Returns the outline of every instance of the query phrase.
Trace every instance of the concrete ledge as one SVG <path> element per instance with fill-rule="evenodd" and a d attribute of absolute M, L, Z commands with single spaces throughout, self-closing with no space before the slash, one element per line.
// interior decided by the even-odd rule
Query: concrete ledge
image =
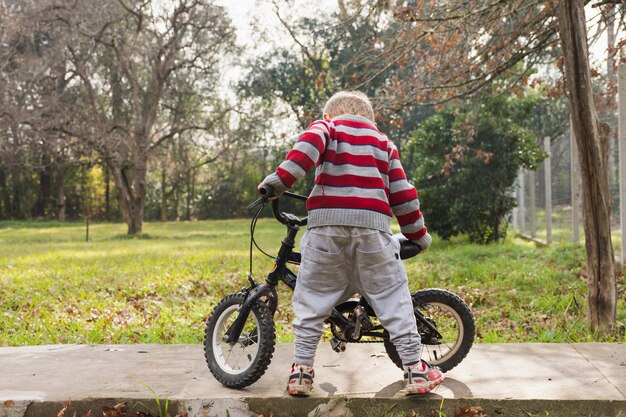
<path fill-rule="evenodd" d="M 419 416 L 423 417 L 438 416 L 439 411 L 450 417 L 464 409 L 482 410 L 483 415 L 494 417 L 543 416 L 558 417 L 620 417 L 626 413 L 626 401 L 586 400 L 504 400 L 417 398 L 404 398 L 392 399 L 335 397 L 331 399 L 313 398 L 258 398 L 246 400 L 225 399 L 172 401 L 168 406 L 169 416 L 186 415 L 190 417 L 255 417 L 262 416 L 317 417 L 400 416 Z M 142 412 L 159 416 L 158 407 L 154 399 L 134 400 L 115 398 L 103 398 L 101 399 L 86 399 L 70 403 L 64 416 L 101 415 L 104 406 L 111 408 L 122 402 L 127 402 L 128 413 Z M 0 417 L 26 417 L 55 416 L 65 407 L 63 402 L 27 402 L 23 401 L 9 405 L 0 405 Z M 468 412 L 463 417 L 473 415 Z M 161 409 L 165 412 L 163 401 Z"/>
<path fill-rule="evenodd" d="M 271 413 L 275 416 L 307 416 L 319 406 L 318 416 L 394 416 L 409 415 L 430 416 L 432 411 L 442 410 L 452 417 L 460 407 L 480 406 L 487 416 L 626 417 L 626 344 L 482 344 L 474 346 L 466 359 L 458 367 L 447 373 L 447 380 L 433 393 L 422 396 L 405 397 L 400 393 L 402 373 L 387 357 L 381 344 L 350 345 L 345 353 L 337 354 L 326 344 L 321 344 L 317 355 L 315 389 L 311 398 L 290 398 L 285 390 L 285 381 L 291 361 L 292 344 L 278 344 L 270 368 L 258 382 L 242 390 L 228 389 L 214 380 L 204 362 L 201 345 L 61 345 L 0 348 L 0 417 L 56 416 L 66 400 L 72 402 L 65 416 L 70 417 L 75 410 L 79 417 L 91 409 L 93 417 L 100 415 L 103 406 L 111 407 L 124 401 L 135 411 L 158 413 L 153 390 L 163 404 L 167 398 L 172 416 L 182 410 L 190 416 L 248 417 Z"/>

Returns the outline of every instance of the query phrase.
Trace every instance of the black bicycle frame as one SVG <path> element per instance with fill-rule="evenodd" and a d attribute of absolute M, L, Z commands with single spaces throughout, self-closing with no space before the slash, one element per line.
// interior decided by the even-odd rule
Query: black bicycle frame
<path fill-rule="evenodd" d="M 263 297 L 267 297 L 269 306 L 273 315 L 276 310 L 277 302 L 277 294 L 275 288 L 281 280 L 293 290 L 295 290 L 296 280 L 296 276 L 292 271 L 287 268 L 287 263 L 290 262 L 299 264 L 301 259 L 300 253 L 294 251 L 295 245 L 295 238 L 300 228 L 299 222 L 294 222 L 287 220 L 287 234 L 281 243 L 281 246 L 275 260 L 273 269 L 267 276 L 265 284 L 252 283 L 250 287 L 242 290 L 245 297 L 244 302 L 240 307 L 238 316 L 225 334 L 227 343 L 234 343 L 238 340 L 247 319 L 254 304 Z M 334 307 L 328 320 L 339 326 L 343 327 L 350 322 L 337 310 Z"/>
<path fill-rule="evenodd" d="M 234 343 L 238 340 L 246 321 L 255 302 L 264 297 L 268 297 L 268 303 L 273 315 L 277 306 L 277 294 L 275 288 L 279 281 L 285 281 L 290 287 L 295 288 L 295 275 L 286 268 L 286 264 L 300 259 L 300 254 L 294 257 L 295 238 L 303 221 L 294 216 L 282 213 L 277 214 L 277 210 L 273 210 L 276 218 L 287 226 L 287 234 L 281 243 L 281 246 L 275 260 L 273 269 L 267 276 L 265 285 L 254 283 L 251 277 L 252 285 L 244 290 L 244 302 L 240 308 L 238 316 L 225 334 L 227 343 Z M 290 284 L 290 280 L 283 279 L 286 275 L 293 279 L 293 284 Z M 277 206 L 277 200 L 274 200 L 273 205 Z"/>
<path fill-rule="evenodd" d="M 267 297 L 267 303 L 273 316 L 276 310 L 278 299 L 275 288 L 281 280 L 294 291 L 297 279 L 295 274 L 287 268 L 287 263 L 299 264 L 301 260 L 301 254 L 294 251 L 296 236 L 301 226 L 306 225 L 307 219 L 300 219 L 291 214 L 280 212 L 278 198 L 272 202 L 272 211 L 276 219 L 281 223 L 287 226 L 287 233 L 281 242 L 281 246 L 275 260 L 273 269 L 269 273 L 264 284 L 255 283 L 250 276 L 251 286 L 241 291 L 244 295 L 244 301 L 239 310 L 238 316 L 225 334 L 226 342 L 232 344 L 238 341 L 245 323 L 248 318 L 253 305 L 263 297 Z M 404 238 L 401 242 L 400 258 L 404 259 L 415 256 L 421 250 L 418 246 Z M 352 323 L 334 307 L 326 321 L 334 324 L 343 330 Z M 436 337 L 442 338 L 437 329 L 415 308 L 415 315 L 417 322 L 422 324 L 426 328 Z M 385 337 L 385 333 L 369 331 L 364 331 L 361 336 Z M 295 194 L 285 193 L 286 196 L 306 201 L 306 197 Z M 367 300 L 362 297 L 358 304 L 371 310 Z"/>

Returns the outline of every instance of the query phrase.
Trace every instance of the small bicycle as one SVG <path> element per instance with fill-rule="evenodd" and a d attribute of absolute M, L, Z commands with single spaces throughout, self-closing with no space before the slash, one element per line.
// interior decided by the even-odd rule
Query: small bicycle
<path fill-rule="evenodd" d="M 293 214 L 280 212 L 280 199 L 269 200 L 268 190 L 261 190 L 262 196 L 247 208 L 254 213 L 251 225 L 250 260 L 250 271 L 252 267 L 253 244 L 260 250 L 254 238 L 256 223 L 263 208 L 270 202 L 274 218 L 287 227 L 287 234 L 283 239 L 272 269 L 268 274 L 264 284 L 254 282 L 251 272 L 248 277 L 250 285 L 238 292 L 227 296 L 218 303 L 206 323 L 204 343 L 205 358 L 211 372 L 222 385 L 234 388 L 242 388 L 256 382 L 265 372 L 271 361 L 275 345 L 275 327 L 273 318 L 278 304 L 276 287 L 281 281 L 293 290 L 297 284 L 297 275 L 288 268 L 288 264 L 299 264 L 301 259 L 300 253 L 294 251 L 296 235 L 307 222 L 307 218 L 299 218 Z M 473 343 L 475 327 L 474 320 L 469 308 L 457 295 L 442 289 L 424 289 L 412 293 L 415 318 L 423 346 L 422 357 L 445 372 L 455 367 L 466 357 Z M 402 368 L 401 360 L 394 346 L 389 339 L 389 334 L 378 321 L 375 312 L 364 297 L 358 296 L 337 305 L 326 320 L 332 334 L 331 345 L 335 352 L 344 352 L 347 343 L 383 343 L 389 357 L 395 365 Z M 400 258 L 407 259 L 417 255 L 421 251 L 418 246 L 397 233 L 401 245 Z M 306 201 L 307 197 L 286 192 L 281 196 Z"/>

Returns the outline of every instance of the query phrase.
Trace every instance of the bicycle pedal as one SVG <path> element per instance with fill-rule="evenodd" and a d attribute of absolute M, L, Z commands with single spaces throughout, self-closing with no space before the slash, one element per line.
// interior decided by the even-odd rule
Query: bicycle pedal
<path fill-rule="evenodd" d="M 367 330 L 371 330 L 374 326 L 372 322 L 370 320 L 365 310 L 362 306 L 357 306 L 355 309 L 355 315 L 360 324 L 362 329 Z"/>
<path fill-rule="evenodd" d="M 346 349 L 346 342 L 342 341 L 341 341 L 335 337 L 333 337 L 330 342 L 331 344 L 332 349 L 336 352 L 340 353 L 345 351 Z"/>

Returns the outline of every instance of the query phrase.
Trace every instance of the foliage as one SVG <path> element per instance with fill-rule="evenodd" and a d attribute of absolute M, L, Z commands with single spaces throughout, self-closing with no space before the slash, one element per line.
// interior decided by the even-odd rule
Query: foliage
<path fill-rule="evenodd" d="M 349 2 L 341 2 L 336 10 L 324 12 L 290 21 L 282 15 L 279 5 L 287 2 L 276 2 L 275 14 L 297 47 L 278 45 L 270 52 L 257 58 L 248 64 L 248 77 L 239 85 L 243 96 L 262 100 L 267 106 L 276 107 L 281 103 L 285 103 L 302 128 L 321 116 L 321 109 L 328 98 L 334 93 L 343 89 L 358 89 L 366 93 L 372 98 L 379 128 L 391 137 L 400 149 L 409 135 L 426 116 L 432 114 L 432 109 L 419 107 L 389 106 L 389 100 L 376 92 L 391 83 L 396 84 L 406 79 L 406 74 L 393 65 L 383 70 L 377 69 L 377 75 L 363 84 L 363 71 L 372 60 L 371 49 L 375 44 L 380 49 L 382 39 L 392 39 L 397 36 L 398 25 L 389 19 L 383 12 L 382 4 L 354 5 Z"/>
<path fill-rule="evenodd" d="M 85 157 L 106 167 L 118 191 L 117 195 L 131 234 L 141 233 L 145 202 L 148 163 L 156 158 L 161 146 L 173 141 L 194 140 L 217 134 L 229 110 L 216 90 L 219 83 L 218 59 L 236 51 L 234 31 L 222 8 L 210 0 L 182 0 L 154 7 L 150 2 L 137 2 L 128 6 L 123 3 L 107 0 L 95 6 L 69 1 L 52 2 L 44 1 L 13 8 L 2 6 L 2 22 L 17 22 L 0 34 L 5 38 L 0 53 L 10 59 L 10 65 L 3 66 L 0 76 L 15 86 L 35 86 L 39 88 L 16 88 L 17 93 L 2 94 L 2 103 L 8 110 L 2 113 L 2 129 L 11 142 L 20 141 L 29 154 L 40 153 L 42 169 Z M 20 148 L 11 145 L 12 152 Z M 63 183 L 60 174 L 56 181 Z"/>
<path fill-rule="evenodd" d="M 421 125 L 414 135 L 409 147 L 411 158 L 417 167 L 412 174 L 423 203 L 422 209 L 429 229 L 446 239 L 459 234 L 467 234 L 472 242 L 487 243 L 501 240 L 506 232 L 504 225 L 506 217 L 515 205 L 515 199 L 511 196 L 519 168 L 534 169 L 545 156 L 536 143 L 535 137 L 529 130 L 522 127 L 521 123 L 532 115 L 534 98 L 520 99 L 501 95 L 493 97 L 485 96 L 481 99 L 455 105 L 448 105 Z"/>
<path fill-rule="evenodd" d="M 92 224 L 91 229 L 92 242 L 84 242 L 84 227 L 80 224 L 52 222 L 44 223 L 0 222 L 0 241 L 4 249 L 0 255 L 0 309 L 3 315 L 0 321 L 0 345 L 18 345 L 68 343 L 200 343 L 203 336 L 201 325 L 221 298 L 247 285 L 249 226 L 247 219 L 187 222 L 147 223 L 143 239 L 127 238 L 124 224 Z M 560 243 L 546 249 L 524 241 L 508 238 L 499 245 L 472 245 L 456 237 L 445 243 L 435 237 L 435 243 L 428 252 L 405 263 L 412 289 L 431 287 L 446 288 L 460 295 L 471 307 L 477 319 L 478 342 L 578 342 L 596 340 L 585 326 L 586 290 L 583 247 Z M 279 286 L 279 309 L 275 316 L 279 341 L 292 341 L 291 292 Z M 257 227 L 257 241 L 270 253 L 276 253 L 285 230 L 273 219 L 261 219 Z M 255 252 L 254 277 L 262 282 L 273 260 Z M 619 321 L 626 324 L 626 282 L 619 283 Z M 626 341 L 624 334 L 618 328 L 614 335 L 597 340 Z"/>

